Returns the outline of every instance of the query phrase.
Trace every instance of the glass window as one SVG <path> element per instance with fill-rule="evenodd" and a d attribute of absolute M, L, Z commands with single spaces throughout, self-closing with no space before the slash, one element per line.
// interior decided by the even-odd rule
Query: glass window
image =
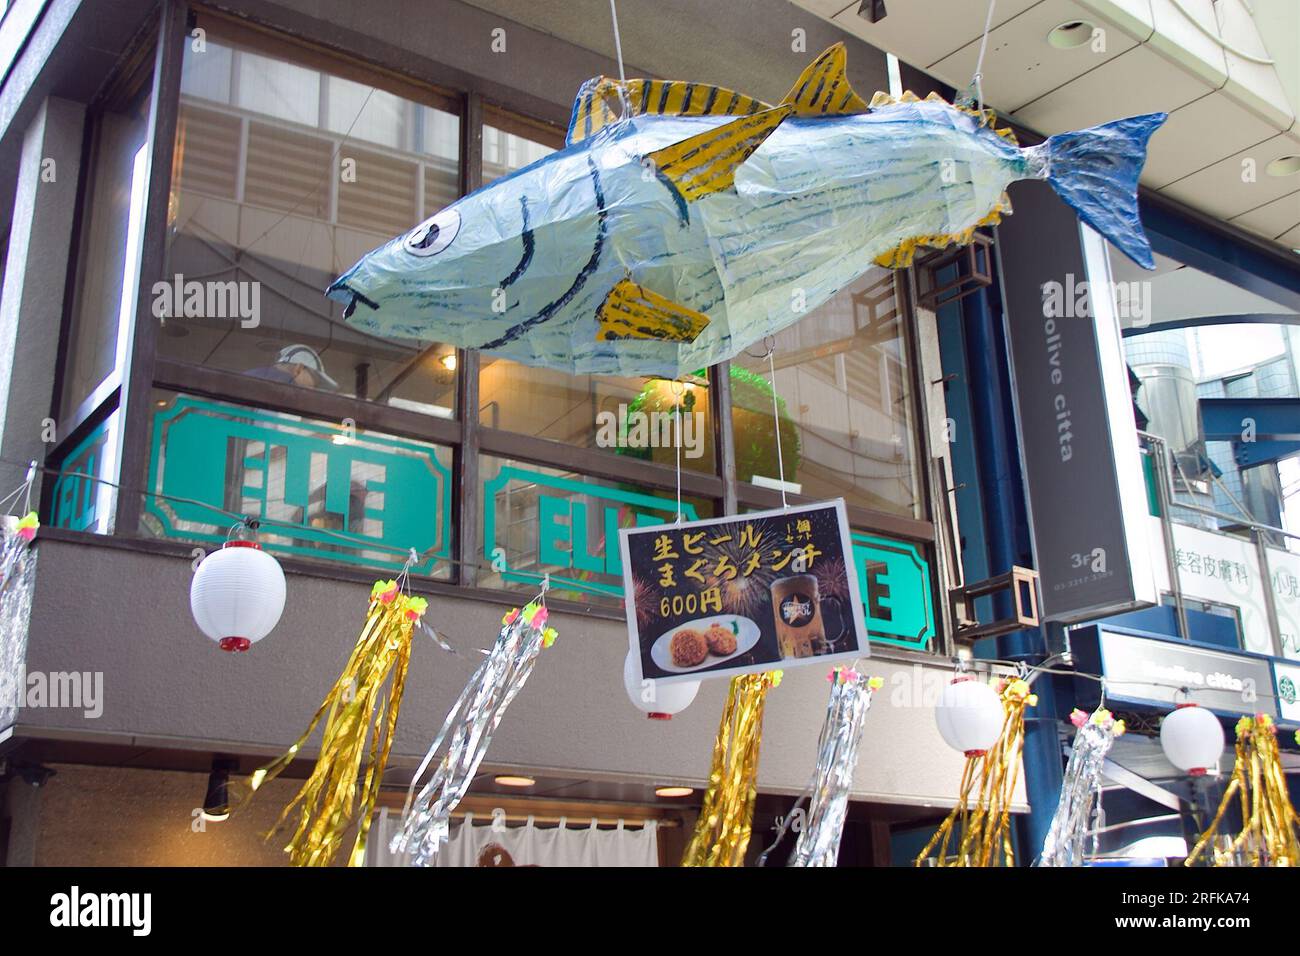
<path fill-rule="evenodd" d="M 436 342 L 379 337 L 351 327 L 342 320 L 342 306 L 322 295 L 327 285 L 361 257 L 453 201 L 459 192 L 459 119 L 452 103 L 431 90 L 423 103 L 334 74 L 332 61 L 284 46 L 256 51 L 211 29 L 204 51 L 186 47 L 169 231 L 167 306 L 154 309 L 160 317 L 159 353 L 164 358 L 239 372 L 258 378 L 347 395 L 445 417 L 454 415 L 456 358 L 452 347 Z M 197 310 L 186 306 L 194 289 L 205 298 Z"/>
<path fill-rule="evenodd" d="M 778 410 L 782 420 L 781 453 L 785 481 L 797 484 L 802 495 L 815 499 L 841 497 L 861 508 L 909 517 L 922 517 L 924 509 L 916 457 L 915 404 L 910 357 L 892 271 L 874 268 L 822 306 L 775 336 L 774 360 Z M 737 479 L 762 484 L 779 478 L 768 360 L 755 347 L 732 361 L 732 421 Z"/>
<path fill-rule="evenodd" d="M 479 576 L 481 585 L 511 589 L 538 582 L 545 573 L 552 574 L 551 596 L 591 602 L 613 602 L 622 595 L 622 568 L 617 533 L 619 528 L 672 522 L 678 506 L 673 492 L 583 477 L 562 469 L 486 456 L 481 459 L 483 520 L 484 563 L 494 570 Z M 687 521 L 715 516 L 714 502 L 685 496 L 681 507 Z"/>
<path fill-rule="evenodd" d="M 485 184 L 528 165 L 563 147 L 564 133 L 558 129 L 516 117 L 498 110 L 488 110 L 483 125 L 482 150 L 482 180 Z"/>
<path fill-rule="evenodd" d="M 125 361 L 124 349 L 131 336 L 123 334 L 134 321 L 137 304 L 141 240 L 149 170 L 147 135 L 151 98 L 146 83 L 143 90 L 122 103 L 113 103 L 97 115 L 81 244 L 82 251 L 59 414 L 71 414 Z"/>
<path fill-rule="evenodd" d="M 549 370 L 534 368 L 485 355 L 481 357 L 480 386 L 480 423 L 486 427 L 498 428 L 587 448 L 604 448 L 613 453 L 675 467 L 680 427 L 681 463 L 684 470 L 715 473 L 712 411 L 707 380 L 700 378 L 680 383 L 649 377 L 573 376 Z M 679 405 L 684 412 L 679 425 L 674 411 Z"/>
<path fill-rule="evenodd" d="M 449 545 L 452 520 L 450 448 L 309 419 L 157 390 L 154 394 L 147 491 L 142 526 L 147 534 L 220 546 L 237 516 L 251 516 L 263 522 L 258 534 L 264 548 L 276 553 L 400 570 L 410 547 L 430 557 L 413 570 L 445 579 L 450 576 Z"/>

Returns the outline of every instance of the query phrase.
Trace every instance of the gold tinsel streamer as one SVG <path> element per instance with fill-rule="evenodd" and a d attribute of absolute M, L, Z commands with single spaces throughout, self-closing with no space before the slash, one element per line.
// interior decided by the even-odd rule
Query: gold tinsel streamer
<path fill-rule="evenodd" d="M 392 741 L 408 667 L 413 628 L 428 602 L 402 594 L 396 581 L 376 582 L 363 629 L 343 670 L 299 739 L 279 758 L 254 773 L 248 782 L 253 792 L 284 770 L 301 750 L 323 716 L 325 725 L 319 756 L 310 777 L 286 807 L 268 837 L 279 830 L 297 807 L 298 824 L 285 850 L 295 866 L 327 866 L 334 860 L 351 825 L 360 820 L 348 866 L 363 864 L 369 826 Z M 391 688 L 385 698 L 384 688 L 391 673 Z M 365 757 L 369 758 L 362 778 L 361 765 Z"/>
<path fill-rule="evenodd" d="M 1274 722 L 1267 714 L 1257 714 L 1254 718 L 1242 717 L 1236 726 L 1237 739 L 1233 774 L 1213 820 L 1184 862 L 1185 867 L 1194 865 L 1212 841 L 1234 796 L 1239 799 L 1243 826 L 1221 858 L 1216 851 L 1212 865 L 1230 865 L 1238 852 L 1244 851 L 1249 866 L 1300 866 L 1300 843 L 1296 840 L 1300 821 L 1290 801 L 1280 758 Z"/>
<path fill-rule="evenodd" d="M 1006 682 L 1001 692 L 1004 720 L 1000 736 L 991 749 L 984 753 L 968 757 L 964 767 L 956 805 L 914 861 L 914 866 L 920 866 L 938 844 L 938 866 L 969 867 L 1014 866 L 1014 855 L 1010 838 L 1010 807 L 1017 781 L 1024 736 L 1024 709 L 1038 702 L 1023 679 Z M 949 859 L 948 849 L 955 830 L 960 834 L 956 855 Z"/>
<path fill-rule="evenodd" d="M 780 684 L 782 671 L 741 675 L 733 678 L 715 744 L 709 784 L 695 830 L 681 862 L 683 867 L 723 867 L 742 866 L 751 833 L 765 700 L 768 690 Z"/>

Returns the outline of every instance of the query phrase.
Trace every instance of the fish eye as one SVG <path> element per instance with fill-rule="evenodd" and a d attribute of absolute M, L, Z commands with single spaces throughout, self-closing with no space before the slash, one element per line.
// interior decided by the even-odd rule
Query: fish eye
<path fill-rule="evenodd" d="M 436 255 L 447 248 L 457 236 L 461 220 L 459 213 L 453 209 L 444 209 L 412 230 L 406 237 L 403 243 L 404 248 L 414 255 L 425 257 Z"/>

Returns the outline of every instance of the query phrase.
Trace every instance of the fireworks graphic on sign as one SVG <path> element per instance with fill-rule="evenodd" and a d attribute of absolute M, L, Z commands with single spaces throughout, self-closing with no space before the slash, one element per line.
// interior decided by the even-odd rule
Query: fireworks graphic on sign
<path fill-rule="evenodd" d="M 653 581 L 634 575 L 632 579 L 632 593 L 630 597 L 637 617 L 638 628 L 643 628 L 650 624 L 655 618 L 655 604 L 660 598 L 660 589 Z"/>
<path fill-rule="evenodd" d="M 815 562 L 810 569 L 817 579 L 819 593 L 824 597 L 830 597 L 848 600 L 849 596 L 848 578 L 845 564 L 842 558 L 836 557 L 823 561 Z"/>
<path fill-rule="evenodd" d="M 738 532 L 733 532 L 730 540 L 708 545 L 705 552 L 709 560 L 708 586 L 719 588 L 723 608 L 729 612 L 751 617 L 762 609 L 770 598 L 770 586 L 776 575 L 761 563 L 746 576 L 743 572 L 756 550 L 760 553 L 765 536 L 764 522 L 755 523 L 755 535 L 759 543 L 757 549 L 751 543 L 741 544 Z M 734 576 L 716 571 L 719 567 L 734 568 L 736 572 Z"/>

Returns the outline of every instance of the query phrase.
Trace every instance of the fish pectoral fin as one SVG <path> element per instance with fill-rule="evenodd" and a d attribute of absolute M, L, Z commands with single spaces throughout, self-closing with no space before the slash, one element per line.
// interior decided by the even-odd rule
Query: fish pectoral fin
<path fill-rule="evenodd" d="M 657 175 L 669 181 L 686 200 L 693 201 L 710 194 L 733 187 L 736 169 L 747 159 L 793 110 L 793 106 L 783 105 L 743 117 L 650 153 L 645 157 L 652 162 Z"/>
<path fill-rule="evenodd" d="M 847 53 L 844 44 L 840 42 L 833 45 L 817 57 L 802 73 L 782 102 L 793 106 L 797 116 L 838 115 L 868 112 L 868 104 L 852 89 L 846 74 Z"/>
<path fill-rule="evenodd" d="M 628 277 L 617 283 L 597 312 L 597 341 L 612 341 L 634 339 L 692 342 L 710 322 L 708 316 L 671 300 L 643 287 Z"/>

